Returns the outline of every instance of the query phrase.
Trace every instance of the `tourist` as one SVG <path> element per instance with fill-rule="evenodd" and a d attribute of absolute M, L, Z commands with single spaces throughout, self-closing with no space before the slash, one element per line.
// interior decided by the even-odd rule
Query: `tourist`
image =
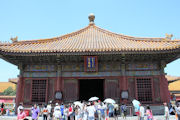
<path fill-rule="evenodd" d="M 37 104 L 34 104 L 34 107 L 32 107 L 32 120 L 38 120 L 40 111 L 39 110 L 37 107 Z"/>
<path fill-rule="evenodd" d="M 98 119 L 98 105 L 99 105 L 98 101 L 101 101 L 99 100 L 97 101 L 95 101 L 93 102 L 95 110 L 96 110 L 95 115 L 94 114 L 95 119 Z"/>
<path fill-rule="evenodd" d="M 17 120 L 22 120 L 26 119 L 26 115 L 24 111 L 23 112 L 23 107 L 21 106 L 20 105 L 19 110 L 20 110 L 17 116 Z"/>
<path fill-rule="evenodd" d="M 17 109 L 17 115 L 20 111 L 20 107 L 21 109 L 23 107 L 23 103 L 20 103 Z"/>
<path fill-rule="evenodd" d="M 10 110 L 8 109 L 6 109 L 6 115 L 9 116 L 10 114 Z"/>
<path fill-rule="evenodd" d="M 180 120 L 180 102 L 179 104 L 178 102 L 177 107 L 175 107 L 175 109 L 177 116 L 178 120 Z"/>
<path fill-rule="evenodd" d="M 48 120 L 51 120 L 52 118 L 52 105 L 51 107 L 52 102 L 51 100 L 47 106 L 48 112 Z"/>
<path fill-rule="evenodd" d="M 5 114 L 4 113 L 4 106 L 5 106 L 3 102 L 1 105 L 1 115 Z"/>
<path fill-rule="evenodd" d="M 79 120 L 80 119 L 80 115 L 81 111 L 79 106 L 77 105 L 76 104 L 75 111 L 75 120 Z"/>
<path fill-rule="evenodd" d="M 46 106 L 45 104 L 42 110 L 43 120 L 47 120 L 48 114 L 49 113 L 47 108 L 47 104 Z"/>
<path fill-rule="evenodd" d="M 144 120 L 144 116 L 145 112 L 144 114 L 145 110 L 144 108 L 140 103 L 139 105 L 140 107 L 139 112 L 139 116 L 140 120 Z"/>
<path fill-rule="evenodd" d="M 73 108 L 71 104 L 69 104 L 68 113 L 69 113 L 68 118 L 68 120 L 71 120 L 73 117 Z"/>
<path fill-rule="evenodd" d="M 169 109 L 166 102 L 165 104 L 164 102 L 164 114 L 165 120 L 169 120 Z"/>
<path fill-rule="evenodd" d="M 82 120 L 87 120 L 88 118 L 87 106 L 84 102 L 83 106 L 82 111 L 83 109 L 83 113 Z"/>
<path fill-rule="evenodd" d="M 60 110 L 60 107 L 58 103 L 56 103 L 54 109 L 54 113 L 57 109 Z"/>
<path fill-rule="evenodd" d="M 101 104 L 101 120 L 104 120 L 106 117 L 106 112 L 107 108 L 106 104 L 102 103 Z"/>
<path fill-rule="evenodd" d="M 67 104 L 64 108 L 64 119 L 67 120 L 68 120 L 69 112 Z"/>
<path fill-rule="evenodd" d="M 61 112 L 63 119 L 64 117 L 64 104 L 62 103 L 60 107 Z"/>
<path fill-rule="evenodd" d="M 98 120 L 101 120 L 101 116 L 102 104 L 99 100 L 98 103 L 97 108 Z"/>
<path fill-rule="evenodd" d="M 125 118 L 126 120 L 127 111 L 127 107 L 123 102 L 121 106 L 120 105 L 121 110 L 121 114 L 124 120 Z"/>
<path fill-rule="evenodd" d="M 75 107 L 76 107 L 74 103 L 72 109 L 73 107 L 73 111 L 72 116 L 73 120 L 75 120 L 75 111 L 76 111 Z"/>
<path fill-rule="evenodd" d="M 109 115 L 110 118 L 114 117 L 114 106 L 111 102 L 108 106 L 109 114 Z"/>
<path fill-rule="evenodd" d="M 146 107 L 146 111 L 145 115 L 147 115 L 147 120 L 153 120 L 153 116 L 152 111 L 150 108 L 150 106 L 148 106 Z"/>
<path fill-rule="evenodd" d="M 90 103 L 88 107 L 87 108 L 88 116 L 88 120 L 95 120 L 95 115 L 94 117 L 96 110 L 93 104 L 94 103 Z"/>
<path fill-rule="evenodd" d="M 171 100 L 169 103 L 169 114 L 171 115 L 175 115 L 174 103 L 175 103 L 173 100 L 173 105 Z"/>
<path fill-rule="evenodd" d="M 53 116 L 54 120 L 62 120 L 62 115 L 61 111 L 59 107 L 57 107 L 53 114 Z"/>
<path fill-rule="evenodd" d="M 115 120 L 118 120 L 118 111 L 119 107 L 118 104 L 113 104 L 114 108 L 114 116 Z"/>

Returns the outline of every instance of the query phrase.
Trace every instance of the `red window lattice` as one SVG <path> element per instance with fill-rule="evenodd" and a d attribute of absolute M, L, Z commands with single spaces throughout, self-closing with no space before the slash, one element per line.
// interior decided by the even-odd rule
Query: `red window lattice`
<path fill-rule="evenodd" d="M 46 80 L 33 80 L 32 83 L 32 102 L 45 102 L 46 98 Z"/>
<path fill-rule="evenodd" d="M 137 86 L 137 96 L 139 101 L 146 102 L 151 102 L 152 100 L 152 83 L 150 78 L 140 78 L 136 79 L 137 83 L 136 82 Z"/>

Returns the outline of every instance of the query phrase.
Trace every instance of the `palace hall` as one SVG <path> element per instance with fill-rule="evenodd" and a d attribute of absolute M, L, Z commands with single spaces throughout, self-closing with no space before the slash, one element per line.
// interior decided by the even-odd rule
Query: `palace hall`
<path fill-rule="evenodd" d="M 85 27 L 77 31 L 60 36 L 52 38 L 32 40 L 19 40 L 16 38 L 12 38 L 12 43 L 4 43 L 0 42 L 0 57 L 8 62 L 17 66 L 20 71 L 19 76 L 18 74 L 19 80 L 17 86 L 16 104 L 18 105 L 21 101 L 25 105 L 31 105 L 35 103 L 48 103 L 48 101 L 57 101 L 66 103 L 81 100 L 87 100 L 91 97 L 95 96 L 99 97 L 102 101 L 106 98 L 112 98 L 118 103 L 124 102 L 127 104 L 131 104 L 132 100 L 136 99 L 140 101 L 144 104 L 160 105 L 164 102 L 168 102 L 170 98 L 170 94 L 168 88 L 168 82 L 165 75 L 164 69 L 168 63 L 180 58 L 180 40 L 172 39 L 172 35 L 166 34 L 166 36 L 162 38 L 151 38 L 135 37 L 111 32 L 97 26 L 94 21 L 95 17 L 92 13 L 89 16 L 89 24 Z"/>

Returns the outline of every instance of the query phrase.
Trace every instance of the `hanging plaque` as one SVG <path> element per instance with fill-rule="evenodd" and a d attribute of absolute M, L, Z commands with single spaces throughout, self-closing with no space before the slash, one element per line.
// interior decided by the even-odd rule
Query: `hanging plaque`
<path fill-rule="evenodd" d="M 84 61 L 85 67 L 85 71 L 88 72 L 94 72 L 98 71 L 98 63 L 97 56 L 85 56 Z"/>

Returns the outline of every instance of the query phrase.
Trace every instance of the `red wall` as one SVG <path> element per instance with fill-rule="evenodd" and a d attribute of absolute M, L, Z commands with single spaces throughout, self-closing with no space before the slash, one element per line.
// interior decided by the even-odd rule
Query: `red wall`
<path fill-rule="evenodd" d="M 129 85 L 128 80 L 128 78 L 134 78 L 134 79 L 138 77 L 122 76 L 118 76 L 120 77 L 115 76 L 111 76 L 109 77 L 67 77 L 51 78 L 40 78 L 43 79 L 55 79 L 54 87 L 55 91 L 60 91 L 64 92 L 64 80 L 67 79 L 106 79 L 104 80 L 109 79 L 117 79 L 118 81 L 118 89 L 117 93 L 119 94 L 118 97 L 120 97 L 120 94 L 122 90 L 128 90 Z M 160 76 L 152 76 L 149 78 L 159 78 L 160 88 L 160 93 L 161 103 L 164 102 L 168 102 L 170 99 L 170 94 L 168 88 L 168 84 L 167 80 L 164 75 Z M 19 82 L 18 80 L 16 99 L 16 104 L 18 105 L 19 103 L 24 101 L 23 98 L 24 93 L 24 89 L 26 89 L 24 85 L 24 82 L 22 82 L 26 79 L 35 79 L 33 78 L 20 78 Z M 122 101 L 122 99 L 120 99 L 120 102 L 127 102 L 126 100 Z M 105 96 L 107 95 L 107 92 L 104 92 Z M 153 93 L 156 92 L 156 90 L 155 92 L 153 88 Z M 136 92 L 136 89 L 134 89 L 134 92 Z M 78 92 L 77 95 L 78 97 Z"/>

